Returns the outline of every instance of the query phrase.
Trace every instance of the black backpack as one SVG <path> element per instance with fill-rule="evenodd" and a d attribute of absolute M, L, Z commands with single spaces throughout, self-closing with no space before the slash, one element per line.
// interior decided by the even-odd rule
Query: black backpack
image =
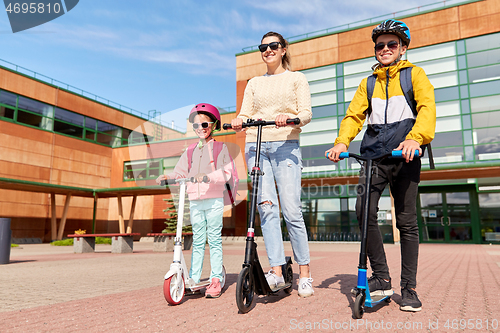
<path fill-rule="evenodd" d="M 406 67 L 400 70 L 400 82 L 403 93 L 405 98 L 413 113 L 416 117 L 418 113 L 416 108 L 417 104 L 414 98 L 413 86 L 412 85 L 411 75 L 412 67 Z M 372 98 L 376 80 L 377 77 L 376 74 L 371 74 L 367 79 L 367 94 L 368 102 L 369 106 L 367 110 L 368 114 L 372 113 L 371 112 L 371 98 Z M 430 169 L 435 169 L 432 151 L 430 142 L 429 144 L 423 145 L 422 149 L 424 153 L 427 147 L 427 151 L 428 150 Z"/>

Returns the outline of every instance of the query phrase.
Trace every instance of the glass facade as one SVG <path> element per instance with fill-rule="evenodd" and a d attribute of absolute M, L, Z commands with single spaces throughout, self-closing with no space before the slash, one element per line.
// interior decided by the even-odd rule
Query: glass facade
<path fill-rule="evenodd" d="M 35 100 L 0 89 L 0 119 L 15 122 L 21 124 L 26 125 L 88 141 L 112 147 L 126 146 L 130 143 L 144 143 L 144 135 L 115 125 L 60 108 Z M 149 137 L 152 141 L 153 137 Z"/>
<path fill-rule="evenodd" d="M 407 60 L 424 69 L 435 89 L 437 120 L 435 138 L 432 143 L 435 165 L 439 168 L 500 165 L 500 33 L 487 35 L 409 50 L 406 55 Z M 372 73 L 371 66 L 377 62 L 373 57 L 301 71 L 306 75 L 310 85 L 313 119 L 301 134 L 300 141 L 304 161 L 303 178 L 329 178 L 357 174 L 360 166 L 356 161 L 347 159 L 336 164 L 324 158 L 324 151 L 332 147 L 345 112 L 361 81 Z M 303 194 L 303 203 L 304 217 L 311 230 L 322 227 L 328 235 L 329 230 L 335 233 L 345 231 L 350 210 L 343 210 L 340 203 L 330 207 L 315 202 L 323 198 Z M 358 154 L 365 127 L 352 142 L 349 151 Z M 484 210 L 496 220 L 498 226 L 498 205 Z M 429 169 L 429 159 L 425 156 L 422 160 L 423 171 Z M 338 195 L 328 199 L 336 202 L 345 198 Z M 352 193 L 345 197 L 348 203 L 356 198 Z M 487 198 L 480 194 L 479 199 L 480 205 Z M 471 238 L 471 230 L 468 229 L 466 237 Z M 482 229 L 489 230 L 494 226 L 489 227 L 485 224 Z"/>

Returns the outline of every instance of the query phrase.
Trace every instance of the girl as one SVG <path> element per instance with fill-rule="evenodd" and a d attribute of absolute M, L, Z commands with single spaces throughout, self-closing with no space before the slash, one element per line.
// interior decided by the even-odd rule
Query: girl
<path fill-rule="evenodd" d="M 226 180 L 230 178 L 234 166 L 225 144 L 217 143 L 223 145 L 215 162 L 213 157 L 215 141 L 212 136 L 213 132 L 220 130 L 221 126 L 219 111 L 216 107 L 207 103 L 202 103 L 195 106 L 190 112 L 189 119 L 196 134 L 199 138 L 199 142 L 195 148 L 184 152 L 172 173 L 159 176 L 156 181 L 158 185 L 162 180 L 178 178 L 196 178 L 196 183 L 188 183 L 187 192 L 190 203 L 190 213 L 193 232 L 193 248 L 189 275 L 195 282 L 199 283 L 202 271 L 205 247 L 207 236 L 210 250 L 211 283 L 204 294 L 209 298 L 218 298 L 221 294 L 220 280 L 222 276 L 222 243 L 221 232 L 223 224 L 223 215 L 224 207 L 223 194 Z M 204 182 L 205 177 L 209 178 L 208 182 Z"/>

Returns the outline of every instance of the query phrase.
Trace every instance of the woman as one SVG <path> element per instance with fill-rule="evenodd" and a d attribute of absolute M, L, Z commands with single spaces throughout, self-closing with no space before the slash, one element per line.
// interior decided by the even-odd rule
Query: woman
<path fill-rule="evenodd" d="M 287 41 L 277 32 L 269 32 L 263 36 L 259 49 L 263 61 L 267 67 L 266 75 L 253 78 L 249 81 L 245 91 L 242 106 L 238 117 L 232 120 L 231 124 L 234 131 L 241 131 L 243 122 L 249 119 L 275 120 L 277 127 L 266 127 L 262 128 L 261 167 L 263 174 L 257 200 L 263 234 L 271 269 L 266 277 L 271 288 L 285 284 L 280 265 L 285 263 L 280 217 L 279 204 L 281 203 L 283 215 L 286 222 L 295 259 L 299 265 L 300 275 L 298 290 L 299 296 L 306 297 L 313 295 L 312 280 L 309 269 L 310 260 L 307 233 L 301 209 L 301 181 L 302 159 L 299 146 L 300 127 L 309 123 L 312 117 L 309 85 L 303 73 L 290 71 L 290 58 Z M 245 152 L 248 170 L 254 166 L 256 153 L 256 128 L 252 127 L 247 129 Z M 293 118 L 300 118 L 300 125 L 287 125 L 286 121 Z"/>

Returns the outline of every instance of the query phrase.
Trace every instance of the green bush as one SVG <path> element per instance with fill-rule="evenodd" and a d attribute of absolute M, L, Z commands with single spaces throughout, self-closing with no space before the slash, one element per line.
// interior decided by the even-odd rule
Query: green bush
<path fill-rule="evenodd" d="M 11 242 L 11 248 L 13 247 L 17 247 L 20 245 L 16 244 L 12 244 Z"/>
<path fill-rule="evenodd" d="M 51 242 L 50 245 L 57 246 L 72 246 L 74 242 L 73 243 L 73 238 L 68 238 L 70 239 L 59 240 Z M 106 244 L 111 245 L 112 241 L 111 238 L 107 237 L 96 237 L 95 240 L 95 244 Z"/>
<path fill-rule="evenodd" d="M 95 242 L 95 244 L 107 244 L 111 245 L 112 241 L 112 239 L 108 237 L 96 237 Z"/>
<path fill-rule="evenodd" d="M 55 246 L 72 246 L 73 244 L 73 240 L 72 238 L 68 238 L 70 239 L 58 240 L 54 241 L 50 243 L 50 245 Z"/>

